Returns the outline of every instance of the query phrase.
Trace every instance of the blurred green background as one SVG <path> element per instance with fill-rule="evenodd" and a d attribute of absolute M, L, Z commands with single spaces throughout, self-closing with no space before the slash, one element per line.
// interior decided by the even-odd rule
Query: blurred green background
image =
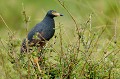
<path fill-rule="evenodd" d="M 15 33 L 15 37 L 21 41 L 22 43 L 23 38 L 27 37 L 26 36 L 26 32 L 25 28 L 24 17 L 22 13 L 23 12 L 23 8 L 22 3 L 24 6 L 28 17 L 29 15 L 30 19 L 28 30 L 29 30 L 33 27 L 43 19 L 47 12 L 47 11 L 52 9 L 55 10 L 60 13 L 64 14 L 64 16 L 55 18 L 56 27 L 56 31 L 55 35 L 59 34 L 59 30 L 57 29 L 59 25 L 59 23 L 63 24 L 62 30 L 63 38 L 64 38 L 63 40 L 64 42 L 68 42 L 67 46 L 69 43 L 69 41 L 76 41 L 76 39 L 72 37 L 74 37 L 75 25 L 69 14 L 66 11 L 59 3 L 57 0 L 0 0 L 0 16 L 2 16 L 2 18 L 0 18 L 0 38 L 6 47 L 7 47 L 6 42 L 8 42 L 8 34 L 9 30 L 8 29 L 5 25 L 2 19 L 3 18 L 6 23 L 11 30 Z M 120 0 L 60 0 L 63 1 L 66 7 L 75 19 L 79 28 L 80 26 L 82 29 L 82 25 L 87 22 L 91 13 L 92 15 L 91 21 L 92 31 L 96 32 L 99 31 L 104 27 L 107 26 L 105 32 L 104 32 L 100 41 L 100 45 L 97 47 L 100 49 L 104 48 L 105 44 L 104 44 L 106 39 L 111 40 L 111 39 L 115 34 L 115 25 L 116 27 L 116 35 L 117 41 L 120 45 L 119 37 L 120 29 Z M 51 39 L 54 40 L 51 42 L 55 42 L 58 41 L 58 43 L 53 46 L 58 49 L 58 51 L 60 50 L 59 37 L 58 40 Z M 95 60 L 98 59 L 98 56 L 100 57 L 103 55 L 99 55 L 99 52 L 95 52 L 94 54 Z M 5 53 L 0 55 L 6 55 L 2 57 L 6 57 L 8 56 L 6 52 L 6 50 L 3 50 L 1 49 L 0 52 Z M 0 44 L 0 48 L 3 48 L 4 48 L 1 42 Z M 6 65 L 10 65 L 10 62 L 6 59 L 8 61 L 4 62 L 9 64 Z M 2 67 L 0 67 L 1 72 L 3 70 Z M 9 69 L 10 71 L 12 70 L 10 69 Z M 2 72 L 1 75 L 3 74 Z M 4 79 L 4 77 L 2 78 Z M 53 56 L 53 53 L 52 54 Z M 1 65 L 1 62 L 0 63 Z"/>
<path fill-rule="evenodd" d="M 25 37 L 25 31 L 24 18 L 22 14 L 23 9 L 22 5 L 23 3 L 27 14 L 30 18 L 29 30 L 39 22 L 43 19 L 47 11 L 52 9 L 57 11 L 65 15 L 64 16 L 64 17 L 55 18 L 56 22 L 56 27 L 59 23 L 63 24 L 65 29 L 67 29 L 66 32 L 70 38 L 71 36 L 71 35 L 74 30 L 75 26 L 73 21 L 68 14 L 64 9 L 58 2 L 57 0 L 1 0 L 0 3 L 0 14 L 3 18 L 11 30 L 16 33 L 17 36 L 21 38 Z M 98 29 L 106 25 L 107 23 L 107 32 L 105 33 L 107 38 L 111 38 L 112 35 L 113 37 L 115 21 L 117 21 L 117 32 L 119 32 L 120 28 L 119 29 L 120 21 L 120 8 L 119 10 L 120 4 L 120 0 L 62 0 L 66 6 L 68 10 L 69 10 L 76 20 L 78 24 L 79 25 L 83 23 L 88 19 L 90 14 L 93 13 L 92 20 L 92 27 L 94 28 L 98 28 Z M 1 35 L 0 36 L 2 38 L 6 38 L 7 36 L 8 30 L 2 20 L 0 18 L 0 34 L 3 34 Z"/>

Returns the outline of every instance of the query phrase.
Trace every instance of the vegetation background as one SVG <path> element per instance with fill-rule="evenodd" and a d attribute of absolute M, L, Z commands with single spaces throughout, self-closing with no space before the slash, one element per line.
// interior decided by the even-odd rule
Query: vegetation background
<path fill-rule="evenodd" d="M 119 33 L 120 27 L 120 0 L 1 0 L 0 3 L 0 72 L 0 79 L 33 79 L 37 79 L 36 78 L 35 74 L 40 75 L 42 78 L 47 79 L 51 78 L 52 79 L 53 77 L 57 79 L 92 79 L 120 79 L 120 51 L 120 37 Z M 27 16 L 29 16 L 30 20 L 29 24 L 27 28 L 29 30 L 39 22 L 43 19 L 47 11 L 52 9 L 63 14 L 64 14 L 64 16 L 55 18 L 56 26 L 56 31 L 55 35 L 58 38 L 54 37 L 48 42 L 48 46 L 44 49 L 45 57 L 45 65 L 46 69 L 41 69 L 44 73 L 40 74 L 39 72 L 35 73 L 35 71 L 30 73 L 29 75 L 27 67 L 27 65 L 25 69 L 22 65 L 21 67 L 21 62 L 18 64 L 19 61 L 16 61 L 19 56 L 19 51 L 21 44 L 22 40 L 26 37 L 26 30 L 24 18 L 23 13 L 23 5 L 24 5 Z M 49 74 L 54 72 L 54 75 Z M 31 71 L 35 69 L 31 68 Z M 30 59 L 26 59 L 26 61 L 28 60 Z"/>

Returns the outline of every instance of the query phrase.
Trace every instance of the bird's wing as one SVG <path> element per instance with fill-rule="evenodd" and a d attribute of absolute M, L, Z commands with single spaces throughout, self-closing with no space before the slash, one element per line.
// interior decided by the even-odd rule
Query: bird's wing
<path fill-rule="evenodd" d="M 43 36 L 45 34 L 42 32 L 36 32 L 32 39 L 29 43 L 30 46 L 41 46 L 42 47 L 45 42 L 45 40 Z"/>
<path fill-rule="evenodd" d="M 28 34 L 28 40 L 30 41 L 37 36 L 36 35 L 36 34 L 41 33 L 43 30 L 43 23 L 39 22 L 41 23 L 36 24 L 36 26 L 32 28 L 32 29 Z"/>

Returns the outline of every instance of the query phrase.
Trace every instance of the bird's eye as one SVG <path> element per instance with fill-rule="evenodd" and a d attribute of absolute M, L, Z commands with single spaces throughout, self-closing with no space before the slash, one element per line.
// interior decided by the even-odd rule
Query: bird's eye
<path fill-rule="evenodd" d="M 52 11 L 52 13 L 56 13 L 56 11 Z"/>

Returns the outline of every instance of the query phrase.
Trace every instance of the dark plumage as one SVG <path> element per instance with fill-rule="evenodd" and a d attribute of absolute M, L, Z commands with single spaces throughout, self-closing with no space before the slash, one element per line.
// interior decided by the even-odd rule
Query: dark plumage
<path fill-rule="evenodd" d="M 27 37 L 28 41 L 28 45 L 31 47 L 32 46 L 43 47 L 45 44 L 46 39 L 48 41 L 52 38 L 55 32 L 55 28 L 54 30 L 55 26 L 55 23 L 53 18 L 59 16 L 64 16 L 62 14 L 55 12 L 57 11 L 51 10 L 50 11 L 49 10 L 43 20 L 34 27 L 33 28 L 28 34 Z M 26 43 L 26 39 L 24 39 L 22 44 L 21 51 L 22 52 L 26 52 L 27 50 Z M 36 37 L 37 35 L 37 38 L 34 38 L 34 35 Z"/>

